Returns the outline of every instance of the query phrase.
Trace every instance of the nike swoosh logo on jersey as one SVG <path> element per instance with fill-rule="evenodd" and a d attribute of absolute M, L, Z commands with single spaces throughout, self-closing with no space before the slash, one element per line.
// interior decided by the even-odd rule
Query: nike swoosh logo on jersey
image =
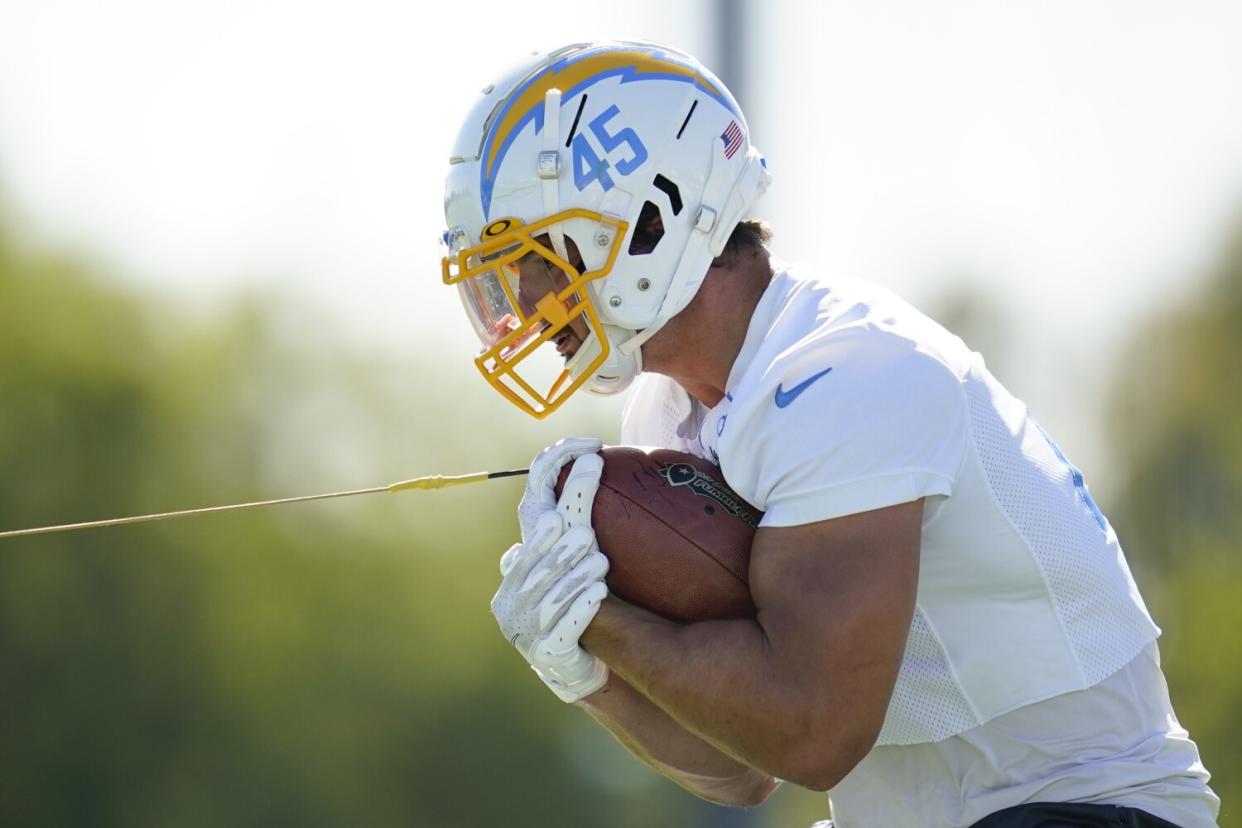
<path fill-rule="evenodd" d="M 829 367 L 805 380 L 797 385 L 785 392 L 779 383 L 775 393 L 775 404 L 780 408 L 784 408 L 791 404 L 804 390 L 817 380 L 830 372 L 833 368 Z"/>

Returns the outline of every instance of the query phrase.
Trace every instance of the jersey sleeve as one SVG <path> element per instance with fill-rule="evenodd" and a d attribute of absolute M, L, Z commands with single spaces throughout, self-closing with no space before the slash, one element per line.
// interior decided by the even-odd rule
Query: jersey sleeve
<path fill-rule="evenodd" d="M 796 358 L 775 363 L 738 422 L 727 425 L 743 448 L 740 463 L 728 463 L 752 477 L 747 483 L 765 511 L 762 526 L 799 525 L 887 507 L 927 497 L 951 495 L 966 451 L 968 436 L 968 404 L 959 379 L 947 365 L 901 341 L 876 348 L 873 340 L 867 348 L 852 348 L 846 343 L 799 353 Z"/>
<path fill-rule="evenodd" d="M 703 415 L 703 408 L 674 379 L 654 373 L 644 373 L 637 378 L 623 411 L 621 429 L 621 444 L 673 449 L 701 455 L 696 437 Z"/>

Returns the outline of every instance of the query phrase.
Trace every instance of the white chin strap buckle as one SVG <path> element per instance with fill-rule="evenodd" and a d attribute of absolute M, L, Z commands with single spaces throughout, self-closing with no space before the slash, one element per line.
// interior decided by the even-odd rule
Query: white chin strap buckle
<path fill-rule="evenodd" d="M 609 355 L 588 379 L 584 386 L 590 393 L 606 396 L 618 393 L 629 387 L 633 380 L 642 370 L 641 353 L 636 346 L 632 349 L 626 347 L 633 338 L 631 331 L 605 325 L 604 330 L 610 346 Z M 599 339 L 592 331 L 565 366 L 572 377 L 580 376 L 585 367 L 597 358 L 602 347 Z M 617 339 L 627 338 L 621 345 L 614 344 Z"/>

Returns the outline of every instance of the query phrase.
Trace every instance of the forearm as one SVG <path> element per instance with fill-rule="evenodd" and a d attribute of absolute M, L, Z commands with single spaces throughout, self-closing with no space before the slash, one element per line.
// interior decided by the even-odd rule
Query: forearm
<path fill-rule="evenodd" d="M 841 749 L 841 762 L 824 759 L 840 748 L 830 721 L 833 704 L 826 684 L 806 677 L 820 676 L 819 670 L 800 669 L 806 663 L 822 655 L 805 648 L 775 647 L 759 624 L 752 619 L 680 625 L 623 602 L 609 598 L 583 638 L 583 644 L 680 725 L 740 763 L 810 787 L 825 788 L 846 772 L 858 758 Z"/>
<path fill-rule="evenodd" d="M 700 797 L 721 804 L 746 806 L 760 804 L 779 784 L 771 776 L 735 760 L 684 728 L 653 702 L 638 692 L 615 672 L 604 687 L 578 704 L 639 759 L 668 778 Z"/>

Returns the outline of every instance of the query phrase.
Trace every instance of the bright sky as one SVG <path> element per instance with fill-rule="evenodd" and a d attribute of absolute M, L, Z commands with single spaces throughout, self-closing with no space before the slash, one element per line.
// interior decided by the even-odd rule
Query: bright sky
<path fill-rule="evenodd" d="M 885 283 L 923 307 L 932 307 L 947 285 L 983 285 L 1006 305 L 1019 359 L 1014 379 L 1049 426 L 1073 420 L 1098 365 L 1089 352 L 1114 350 L 1123 332 L 1209 262 L 1225 221 L 1242 190 L 1241 5 L 1233 0 L 990 2 L 780 2 L 751 5 L 755 72 L 744 97 L 755 141 L 768 155 L 776 182 L 761 211 L 777 225 L 777 253 Z M 358 339 L 411 348 L 420 330 L 460 353 L 464 371 L 474 347 L 452 291 L 438 285 L 442 179 L 458 120 L 498 63 L 532 48 L 606 35 L 663 39 L 716 62 L 711 1 L 544 2 L 526 7 L 515 3 L 295 2 L 0 0 L 0 191 L 35 236 L 76 246 L 110 262 L 117 278 L 177 293 L 216 295 L 246 285 L 278 286 L 322 306 Z M 1081 427 L 1076 458 L 1091 457 L 1090 428 Z"/>

